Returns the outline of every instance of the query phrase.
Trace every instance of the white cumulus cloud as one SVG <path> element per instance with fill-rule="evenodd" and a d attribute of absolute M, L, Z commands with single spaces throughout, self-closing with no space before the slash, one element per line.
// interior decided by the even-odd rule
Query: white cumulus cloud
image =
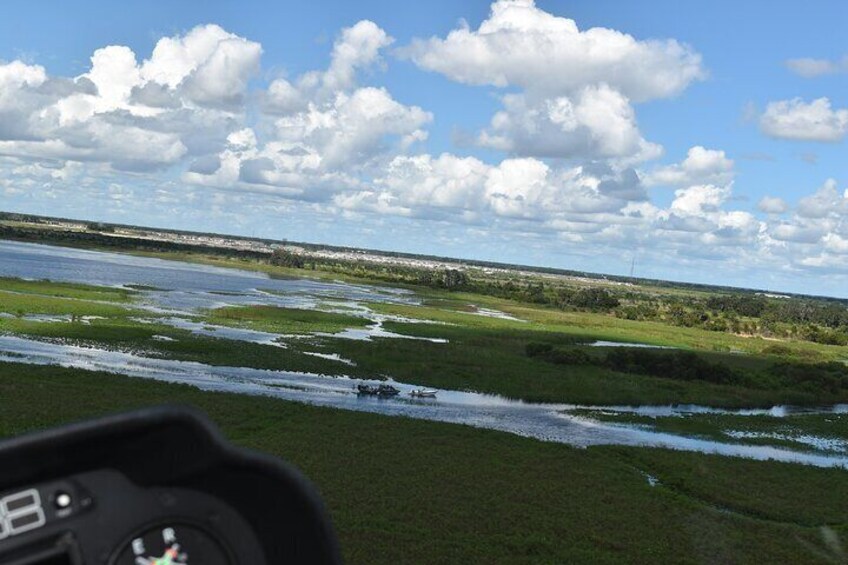
<path fill-rule="evenodd" d="M 696 185 L 675 191 L 675 197 L 670 208 L 674 211 L 694 215 L 699 215 L 717 210 L 730 196 L 730 189 L 727 187 L 722 187 L 711 185 Z"/>
<path fill-rule="evenodd" d="M 775 197 L 765 196 L 759 201 L 758 206 L 759 210 L 768 214 L 781 214 L 786 212 L 789 208 L 788 203 L 780 197 Z"/>
<path fill-rule="evenodd" d="M 532 0 L 501 0 L 492 3 L 490 16 L 474 31 L 465 25 L 450 32 L 445 38 L 434 37 L 424 40 L 416 40 L 403 52 L 423 68 L 441 73 L 458 82 L 481 85 L 486 84 L 502 87 L 512 85 L 548 95 L 556 95 L 581 89 L 588 84 L 606 83 L 629 98 L 638 101 L 671 96 L 679 93 L 692 82 L 705 76 L 700 56 L 687 46 L 673 40 L 638 40 L 627 34 L 607 28 L 592 28 L 581 31 L 573 20 L 548 13 L 536 6 Z"/>
<path fill-rule="evenodd" d="M 799 98 L 768 103 L 765 111 L 760 118 L 760 128 L 765 134 L 776 138 L 807 141 L 834 142 L 842 140 L 848 132 L 848 109 L 832 109 L 830 101 L 826 96 L 808 103 Z"/>
<path fill-rule="evenodd" d="M 248 80 L 258 71 L 262 49 L 260 44 L 235 35 L 214 24 L 196 27 L 183 36 L 163 38 L 158 41 L 150 59 L 146 60 L 139 70 L 141 78 L 146 82 L 153 82 L 175 89 L 182 87 L 189 98 L 196 103 L 214 105 L 229 105 L 239 103 L 246 92 Z"/>
<path fill-rule="evenodd" d="M 579 29 L 575 21 L 543 11 L 531 0 L 499 0 L 492 4 L 489 16 L 475 30 L 464 24 L 443 38 L 417 39 L 398 51 L 423 69 L 438 72 L 459 83 L 521 89 L 501 97 L 505 108 L 494 115 L 488 128 L 479 134 L 477 141 L 482 146 L 503 150 L 513 156 L 604 159 L 615 158 L 627 164 L 657 158 L 663 150 L 659 145 L 645 140 L 639 131 L 632 103 L 673 96 L 706 75 L 699 55 L 688 47 L 673 40 L 638 40 L 627 34 L 607 28 Z"/>
<path fill-rule="evenodd" d="M 798 204 L 797 211 L 798 215 L 804 218 L 819 219 L 831 216 L 839 216 L 848 215 L 848 189 L 840 193 L 835 179 L 828 179 L 823 186 L 810 196 L 801 199 Z"/>
<path fill-rule="evenodd" d="M 805 78 L 812 78 L 824 75 L 848 72 L 848 55 L 839 60 L 835 60 L 811 58 L 794 58 L 786 61 L 786 66 L 793 72 Z"/>
<path fill-rule="evenodd" d="M 106 163 L 115 169 L 139 171 L 178 164 L 187 156 L 196 156 L 220 149 L 231 131 L 238 127 L 249 80 L 258 72 L 261 45 L 223 30 L 217 25 L 197 26 L 184 35 L 159 39 L 149 59 L 139 64 L 136 54 L 127 46 L 111 45 L 98 49 L 92 54 L 90 70 L 76 77 L 49 77 L 42 67 L 27 65 L 17 61 L 0 66 L 0 154 L 16 157 Z"/>
<path fill-rule="evenodd" d="M 644 139 L 638 128 L 634 109 L 623 95 L 605 85 L 586 87 L 572 98 L 565 96 L 534 101 L 523 95 L 507 95 L 503 97 L 504 109 L 495 114 L 488 129 L 479 134 L 479 145 L 502 150 L 516 155 L 558 158 L 617 158 L 641 161 L 656 158 L 663 152 L 661 147 Z"/>
<path fill-rule="evenodd" d="M 665 186 L 688 186 L 698 184 L 711 184 L 722 185 L 732 181 L 734 174 L 734 161 L 728 158 L 723 150 L 717 150 L 707 149 L 701 146 L 694 146 L 688 150 L 686 158 L 678 164 L 658 168 L 646 176 L 645 183 L 650 186 L 658 185 Z"/>
<path fill-rule="evenodd" d="M 341 31 L 333 46 L 330 63 L 326 70 L 306 72 L 292 81 L 282 78 L 273 80 L 262 97 L 260 122 L 255 129 L 263 133 L 248 149 L 234 144 L 232 139 L 216 158 L 196 162 L 184 176 L 186 181 L 230 188 L 237 187 L 271 191 L 308 200 L 329 201 L 337 193 L 362 187 L 362 177 L 370 179 L 395 157 L 428 137 L 425 127 L 433 120 L 433 115 L 422 108 L 397 102 L 386 88 L 358 85 L 357 75 L 380 62 L 382 50 L 391 44 L 393 38 L 371 21 L 363 20 Z M 346 206 L 353 207 L 369 199 L 345 199 Z"/>

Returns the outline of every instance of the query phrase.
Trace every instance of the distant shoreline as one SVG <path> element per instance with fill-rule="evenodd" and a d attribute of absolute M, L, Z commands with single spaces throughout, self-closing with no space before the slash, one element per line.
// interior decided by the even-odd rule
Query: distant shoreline
<path fill-rule="evenodd" d="M 839 300 L 848 303 L 848 299 L 834 297 L 687 282 L 628 277 L 562 269 L 443 257 L 271 239 L 157 228 L 4 212 L 0 212 L 0 239 L 83 248 L 117 251 L 189 252 L 223 256 L 267 260 L 275 248 L 282 247 L 301 251 L 309 255 L 330 259 L 381 264 L 389 264 L 427 269 L 453 268 L 458 269 L 478 269 L 483 272 L 581 280 L 615 284 L 634 284 L 693 291 L 712 292 L 754 293 L 774 297 L 786 297 Z"/>

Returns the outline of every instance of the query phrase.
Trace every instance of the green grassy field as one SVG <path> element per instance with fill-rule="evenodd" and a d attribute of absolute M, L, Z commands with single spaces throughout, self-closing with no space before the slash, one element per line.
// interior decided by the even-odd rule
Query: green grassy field
<path fill-rule="evenodd" d="M 525 356 L 526 345 L 539 338 L 538 332 L 515 330 L 504 331 L 468 328 L 459 326 L 417 325 L 385 323 L 387 329 L 418 335 L 446 338 L 450 341 L 446 344 L 403 339 L 362 342 L 342 340 L 325 340 L 325 349 L 356 361 L 359 368 L 378 374 L 390 374 L 397 380 L 441 388 L 479 391 L 537 402 L 566 402 L 584 404 L 625 404 L 702 403 L 725 406 L 761 406 L 787 401 L 813 401 L 812 395 L 806 395 L 787 390 L 762 390 L 700 382 L 686 382 L 640 375 L 622 374 L 605 367 L 568 365 L 555 365 Z M 552 332 L 547 339 L 570 342 L 570 338 L 562 338 Z"/>
<path fill-rule="evenodd" d="M 19 293 L 85 300 L 117 302 L 129 302 L 135 293 L 128 289 L 70 283 L 50 281 L 35 281 L 6 277 L 0 277 L 0 288 L 6 292 L 15 292 Z"/>
<path fill-rule="evenodd" d="M 131 312 L 120 304 L 75 298 L 66 298 L 55 296 L 5 291 L 5 286 L 0 282 L 0 311 L 15 315 L 35 314 L 87 316 L 100 316 L 109 317 L 129 315 Z"/>
<path fill-rule="evenodd" d="M 806 360 L 848 360 L 848 352 L 845 347 L 819 344 L 803 341 L 771 340 L 669 325 L 659 322 L 626 320 L 602 313 L 561 311 L 536 305 L 530 305 L 510 300 L 472 294 L 426 291 L 425 296 L 435 297 L 421 305 L 369 304 L 375 311 L 418 319 L 435 320 L 475 327 L 510 329 L 555 333 L 564 336 L 574 336 L 586 341 L 607 340 L 694 349 L 701 351 L 746 353 L 756 355 L 770 355 L 776 344 L 781 345 L 780 356 Z M 486 317 L 469 312 L 469 305 L 481 306 L 506 313 L 522 321 Z"/>
<path fill-rule="evenodd" d="M 300 336 L 285 341 L 285 348 L 194 335 L 159 322 L 154 315 L 132 308 L 132 293 L 118 289 L 59 284 L 47 281 L 1 280 L 0 285 L 0 311 L 12 315 L 0 319 L 0 331 L 204 363 L 367 377 L 389 376 L 404 382 L 449 389 L 472 390 L 532 401 L 589 404 L 697 403 L 731 407 L 764 406 L 781 403 L 808 404 L 848 401 L 848 389 L 830 393 L 765 382 L 723 384 L 701 381 L 684 381 L 655 375 L 620 373 L 602 364 L 554 364 L 525 355 L 528 344 L 540 342 L 567 349 L 579 349 L 592 359 L 603 359 L 605 351 L 585 345 L 599 339 L 672 345 L 697 351 L 706 359 L 755 375 L 782 359 L 823 361 L 845 355 L 844 348 L 801 342 L 791 344 L 797 350 L 789 355 L 743 354 L 742 345 L 761 341 L 700 330 L 675 328 L 654 323 L 628 321 L 606 315 L 562 312 L 487 297 L 426 292 L 423 305 L 363 304 L 375 312 L 422 322 L 385 322 L 384 328 L 405 335 L 445 339 L 447 343 L 400 339 L 358 341 L 319 336 L 369 324 L 368 318 L 341 313 L 255 305 L 225 307 L 194 315 L 194 321 Z M 479 306 L 514 314 L 522 321 L 483 316 L 472 313 Z M 354 367 L 304 354 L 308 352 L 336 353 L 355 362 Z M 74 315 L 65 321 L 36 321 L 25 318 L 27 314 Z M 731 354 L 714 342 L 731 339 L 736 345 Z M 89 298 L 111 295 L 113 302 Z"/>
<path fill-rule="evenodd" d="M 194 315 L 193 322 L 249 328 L 290 335 L 281 347 L 197 335 L 162 323 L 152 314 L 133 308 L 134 292 L 98 287 L 6 279 L 0 282 L 2 309 L 14 315 L 0 318 L 0 332 L 93 347 L 121 350 L 139 355 L 209 364 L 368 378 L 391 377 L 399 381 L 441 388 L 484 392 L 532 401 L 589 405 L 689 403 L 731 407 L 770 406 L 774 404 L 816 404 L 848 400 L 848 393 L 835 394 L 776 385 L 773 379 L 731 385 L 700 381 L 683 381 L 663 375 L 620 373 L 603 364 L 608 350 L 585 345 L 597 339 L 644 340 L 645 336 L 627 330 L 634 324 L 603 315 L 581 315 L 583 326 L 572 325 L 575 315 L 483 297 L 426 291 L 421 306 L 374 303 L 360 305 L 380 314 L 399 316 L 411 322 L 385 322 L 385 328 L 401 334 L 446 339 L 447 343 L 400 339 L 355 341 L 318 335 L 366 325 L 368 319 L 343 313 L 262 306 L 233 306 Z M 788 420 L 718 416 L 655 419 L 587 411 L 589 418 L 626 425 L 642 425 L 658 431 L 727 442 L 768 445 L 809 451 L 814 448 L 795 439 L 807 435 L 837 439 L 845 436 L 838 417 L 813 416 Z M 753 376 L 767 371 L 771 365 L 786 357 L 723 352 L 698 350 L 701 357 Z M 529 345 L 543 343 L 564 351 L 579 351 L 596 364 L 560 364 L 526 354 Z M 476 315 L 481 307 L 522 314 L 522 321 Z M 35 320 L 18 314 L 30 312 L 74 316 L 60 321 Z M 816 351 L 822 347 L 803 342 L 797 346 L 811 360 L 828 359 Z M 355 362 L 353 366 L 308 353 L 338 354 Z M 728 437 L 727 430 L 771 435 L 764 437 Z M 694 336 L 708 332 L 690 330 Z"/>
<path fill-rule="evenodd" d="M 339 535 L 345 559 L 350 563 L 453 562 L 483 563 L 518 562 L 725 562 L 748 563 L 777 562 L 831 563 L 844 561 L 848 530 L 848 483 L 842 471 L 656 450 L 615 448 L 576 449 L 468 427 L 318 408 L 267 398 L 205 392 L 188 387 L 100 373 L 2 363 L 0 367 L 0 396 L 15 399 L 0 410 L 0 435 L 8 436 L 105 413 L 166 402 L 192 405 L 208 413 L 234 443 L 279 455 L 297 465 L 315 482 L 325 499 Z M 649 486 L 645 472 L 659 480 L 659 486 Z"/>
<path fill-rule="evenodd" d="M 367 319 L 346 314 L 271 306 L 232 306 L 212 310 L 207 314 L 206 319 L 210 323 L 284 334 L 337 333 L 349 328 L 364 327 L 370 323 Z"/>

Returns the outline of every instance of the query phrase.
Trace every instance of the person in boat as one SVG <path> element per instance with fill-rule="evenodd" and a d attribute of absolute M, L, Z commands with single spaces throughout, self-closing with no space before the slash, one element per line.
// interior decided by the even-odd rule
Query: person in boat
<path fill-rule="evenodd" d="M 390 385 L 386 384 L 381 384 L 378 389 L 378 394 L 389 396 L 387 395 L 397 395 L 400 391 L 396 388 Z"/>

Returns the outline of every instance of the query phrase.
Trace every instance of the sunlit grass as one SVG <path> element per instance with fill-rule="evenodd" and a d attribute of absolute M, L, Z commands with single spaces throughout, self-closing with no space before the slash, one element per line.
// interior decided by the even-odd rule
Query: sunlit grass
<path fill-rule="evenodd" d="M 115 289 L 81 285 L 57 285 L 45 282 L 14 281 L 16 292 L 0 292 L 0 310 L 12 315 L 0 319 L 0 330 L 38 338 L 57 338 L 93 346 L 113 347 L 180 360 L 188 360 L 217 365 L 237 365 L 268 369 L 317 372 L 377 378 L 388 377 L 414 384 L 496 394 L 533 401 L 588 404 L 695 403 L 728 406 L 760 406 L 778 403 L 810 403 L 848 400 L 842 397 L 774 387 L 750 388 L 618 373 L 602 365 L 556 365 L 525 355 L 527 344 L 542 341 L 561 347 L 582 347 L 592 357 L 602 362 L 603 350 L 579 345 L 602 339 L 692 347 L 713 360 L 754 374 L 772 363 L 767 356 L 728 353 L 742 348 L 716 346 L 721 340 L 756 341 L 698 330 L 674 328 L 662 324 L 622 320 L 602 314 L 564 312 L 481 296 L 427 291 L 424 305 L 367 303 L 374 312 L 440 324 L 385 322 L 385 329 L 413 336 L 447 339 L 447 343 L 400 339 L 379 339 L 369 342 L 317 337 L 288 339 L 286 348 L 195 336 L 148 318 L 146 324 L 134 317 L 147 315 L 116 303 L 47 295 L 52 292 L 89 296 L 110 295 Z M 258 305 L 224 307 L 199 314 L 195 320 L 292 336 L 331 334 L 369 324 L 368 318 L 345 313 Z M 335 353 L 356 362 L 355 368 L 303 354 L 308 350 Z M 470 312 L 478 306 L 507 312 L 527 321 L 487 317 Z M 25 319 L 28 314 L 71 316 L 68 321 L 46 322 Z M 816 352 L 827 347 L 800 343 L 801 351 L 816 359 L 827 358 Z M 163 341 L 155 336 L 166 336 L 176 341 Z"/>
<path fill-rule="evenodd" d="M 86 300 L 118 302 L 130 302 L 134 294 L 131 290 L 120 288 L 108 287 L 74 283 L 39 280 L 34 281 L 7 277 L 0 277 L 0 290 L 10 292 Z"/>
<path fill-rule="evenodd" d="M 772 350 L 783 350 L 780 355 L 806 360 L 845 360 L 848 354 L 845 347 L 818 344 L 804 341 L 778 340 L 744 337 L 727 333 L 675 326 L 659 322 L 625 320 L 609 314 L 586 312 L 569 312 L 541 306 L 524 304 L 510 300 L 464 293 L 442 293 L 441 304 L 434 298 L 431 305 L 412 305 L 376 304 L 370 306 L 378 311 L 423 320 L 436 320 L 483 328 L 524 329 L 530 331 L 553 332 L 589 340 L 606 340 L 674 347 L 715 352 L 732 352 L 769 355 Z M 504 312 L 528 323 L 483 316 L 457 310 L 464 304 L 473 304 Z M 432 297 L 439 296 L 431 291 L 426 294 Z"/>
<path fill-rule="evenodd" d="M 118 304 L 96 302 L 89 300 L 63 298 L 33 294 L 22 294 L 15 292 L 8 292 L 0 288 L 0 312 L 18 316 L 33 314 L 65 315 L 80 316 L 121 316 L 130 315 L 133 311 Z"/>
<path fill-rule="evenodd" d="M 334 333 L 350 328 L 367 326 L 370 322 L 365 318 L 341 313 L 329 312 L 264 305 L 253 306 L 234 306 L 215 309 L 208 312 L 205 319 L 211 323 L 230 326 L 241 327 L 282 334 L 306 334 L 319 332 Z"/>

